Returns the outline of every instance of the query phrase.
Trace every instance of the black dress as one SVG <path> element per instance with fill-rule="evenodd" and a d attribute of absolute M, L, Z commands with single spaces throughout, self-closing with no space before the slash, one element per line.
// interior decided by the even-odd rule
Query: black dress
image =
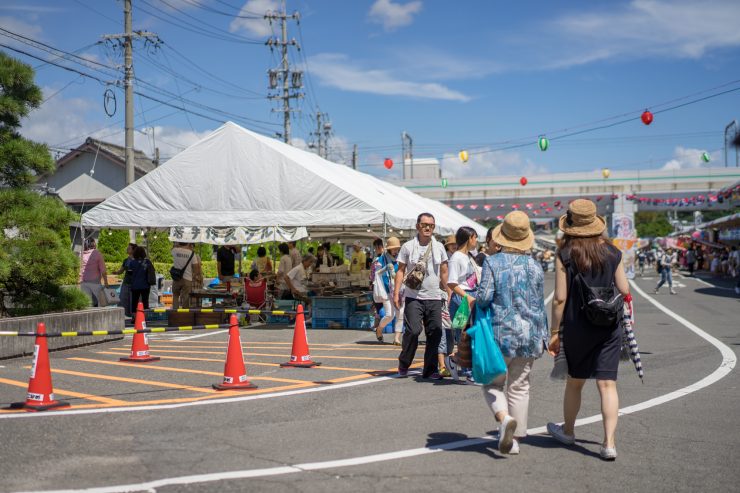
<path fill-rule="evenodd" d="M 621 325 L 618 321 L 613 328 L 595 326 L 586 317 L 585 313 L 580 309 L 581 301 L 573 282 L 576 272 L 572 260 L 566 269 L 567 275 L 568 291 L 563 320 L 563 339 L 569 376 L 573 378 L 588 379 L 616 380 L 622 343 Z M 608 251 L 603 271 L 599 273 L 589 272 L 580 272 L 589 286 L 600 287 L 610 286 L 614 281 L 616 270 L 620 264 L 622 253 L 611 244 L 604 244 Z M 561 252 L 561 262 L 564 254 Z"/>

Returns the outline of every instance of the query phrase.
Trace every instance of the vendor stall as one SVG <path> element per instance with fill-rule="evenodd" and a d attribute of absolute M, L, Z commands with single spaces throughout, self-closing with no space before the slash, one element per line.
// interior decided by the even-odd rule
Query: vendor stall
<path fill-rule="evenodd" d="M 294 239 L 304 238 L 314 230 L 372 234 L 382 237 L 390 237 L 390 230 L 413 232 L 419 212 L 430 212 L 436 217 L 436 234 L 443 235 L 453 234 L 460 226 L 472 226 L 482 238 L 487 231 L 482 226 L 439 202 L 421 197 L 407 190 L 268 137 L 260 135 L 228 122 L 203 139 L 189 147 L 167 162 L 84 214 L 81 220 L 82 229 L 110 228 L 170 230 L 170 238 L 176 241 L 201 241 L 214 244 L 240 244 L 275 239 L 279 233 Z M 368 278 L 358 278 L 336 279 L 334 290 L 341 290 L 337 283 L 361 290 L 367 288 Z M 323 283 L 319 276 L 311 281 L 325 288 Z"/>

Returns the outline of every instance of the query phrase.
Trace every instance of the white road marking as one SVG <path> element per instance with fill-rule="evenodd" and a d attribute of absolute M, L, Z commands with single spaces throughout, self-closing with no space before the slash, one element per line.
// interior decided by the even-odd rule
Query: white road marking
<path fill-rule="evenodd" d="M 113 493 L 139 491 L 153 491 L 157 488 L 171 485 L 194 484 L 227 480 L 274 476 L 309 471 L 361 465 L 424 455 L 462 448 L 490 442 L 495 439 L 491 435 L 440 444 L 432 447 L 424 447 L 345 459 L 267 468 L 166 478 L 143 483 L 70 490 L 53 490 L 44 493 Z M 669 310 L 642 291 L 634 282 L 629 281 L 634 291 L 665 313 L 707 341 L 719 350 L 723 359 L 719 367 L 708 376 L 695 383 L 664 395 L 630 406 L 620 409 L 620 415 L 630 414 L 666 403 L 702 389 L 718 381 L 730 373 L 735 366 L 737 359 L 735 353 L 726 345 L 687 320 Z M 601 414 L 577 420 L 576 427 L 601 421 Z M 532 435 L 545 433 L 547 429 L 543 426 L 527 430 Z M 382 380 L 394 377 L 381 377 Z"/>
<path fill-rule="evenodd" d="M 194 339 L 213 335 L 218 334 L 222 334 L 228 332 L 228 328 L 223 330 L 212 331 L 208 331 L 204 333 L 191 336 L 172 338 L 173 341 L 182 341 Z"/>

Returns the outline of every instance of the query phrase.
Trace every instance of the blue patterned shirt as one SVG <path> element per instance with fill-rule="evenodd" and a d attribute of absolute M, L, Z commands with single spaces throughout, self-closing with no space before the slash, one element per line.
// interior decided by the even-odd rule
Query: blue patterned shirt
<path fill-rule="evenodd" d="M 541 357 L 549 335 L 544 300 L 544 274 L 540 265 L 529 256 L 502 252 L 489 256 L 483 264 L 482 277 L 476 295 L 477 304 L 482 308 L 490 308 L 494 337 L 505 357 Z"/>

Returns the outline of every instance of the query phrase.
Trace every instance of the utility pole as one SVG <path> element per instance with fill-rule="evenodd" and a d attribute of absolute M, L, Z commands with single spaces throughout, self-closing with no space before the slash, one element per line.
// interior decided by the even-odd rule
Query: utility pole
<path fill-rule="evenodd" d="M 132 0 L 124 0 L 124 34 L 103 35 L 103 39 L 107 41 L 116 41 L 123 44 L 124 50 L 124 78 L 125 100 L 125 160 L 126 164 L 125 169 L 126 185 L 132 184 L 135 180 L 134 153 L 134 111 L 133 88 L 133 38 L 158 39 L 157 35 L 153 33 L 140 31 L 134 32 L 132 26 Z"/>
<path fill-rule="evenodd" d="M 358 148 L 357 144 L 353 145 L 352 163 L 352 167 L 355 171 L 357 169 L 358 153 Z"/>
<path fill-rule="evenodd" d="M 318 110 L 316 115 L 317 127 L 316 134 L 318 141 L 318 154 L 320 157 L 324 157 L 323 151 L 322 138 L 322 124 L 321 126 L 322 113 Z"/>
<path fill-rule="evenodd" d="M 286 2 L 282 1 L 282 12 L 269 12 L 263 17 L 270 22 L 279 20 L 281 24 L 281 39 L 269 38 L 265 44 L 271 49 L 275 46 L 279 47 L 281 52 L 281 68 L 273 69 L 268 71 L 270 89 L 278 89 L 278 80 L 280 80 L 282 88 L 281 93 L 269 95 L 267 99 L 282 100 L 282 109 L 272 111 L 284 113 L 283 123 L 284 129 L 282 137 L 284 142 L 291 143 L 291 124 L 290 115 L 293 110 L 290 106 L 290 99 L 303 97 L 303 93 L 290 91 L 299 89 L 303 87 L 302 79 L 303 71 L 291 70 L 289 62 L 288 51 L 289 46 L 294 46 L 299 50 L 301 49 L 295 39 L 288 40 L 287 27 L 288 18 L 298 22 L 300 18 L 299 13 L 295 12 L 289 16 L 287 15 Z"/>
<path fill-rule="evenodd" d="M 730 129 L 734 127 L 735 129 L 735 136 L 739 132 L 737 120 L 734 120 L 725 127 L 724 136 L 724 157 L 725 167 L 728 167 L 728 154 L 727 149 L 729 142 L 733 140 L 734 136 L 728 136 Z M 736 168 L 739 165 L 738 160 L 738 150 L 737 147 L 735 152 L 736 156 Z"/>
<path fill-rule="evenodd" d="M 406 162 L 408 158 L 410 173 L 410 179 L 414 179 L 413 172 L 413 140 L 409 134 L 404 130 L 401 135 L 402 141 L 402 153 L 403 173 L 403 177 L 404 181 L 407 178 L 406 173 Z"/>

